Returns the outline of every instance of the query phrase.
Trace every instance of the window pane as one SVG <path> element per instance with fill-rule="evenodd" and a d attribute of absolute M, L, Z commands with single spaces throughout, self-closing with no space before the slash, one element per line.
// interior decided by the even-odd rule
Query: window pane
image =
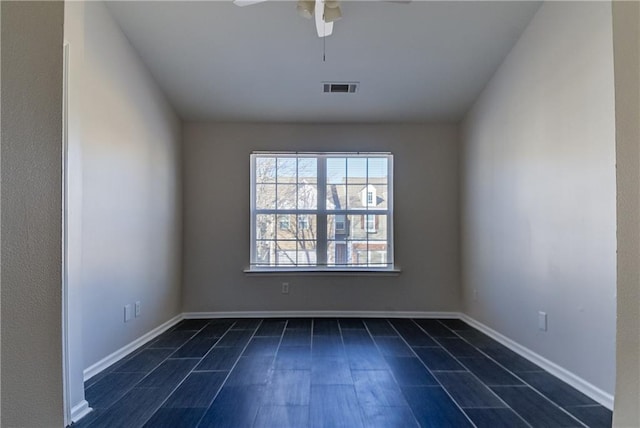
<path fill-rule="evenodd" d="M 303 214 L 297 216 L 297 235 L 298 239 L 311 239 L 315 240 L 317 237 L 317 215 L 312 215 Z"/>
<path fill-rule="evenodd" d="M 348 209 L 366 209 L 367 205 L 368 190 L 367 186 L 362 184 L 356 185 L 348 185 L 347 188 L 348 196 L 348 200 L 347 205 Z"/>
<path fill-rule="evenodd" d="M 349 257 L 347 251 L 347 246 L 346 242 L 329 241 L 327 247 L 327 264 L 330 266 L 340 265 L 344 266 L 349 263 Z"/>
<path fill-rule="evenodd" d="M 296 250 L 277 250 L 275 254 L 276 254 L 276 260 L 275 264 L 278 266 L 294 266 L 296 263 Z"/>
<path fill-rule="evenodd" d="M 303 240 L 297 242 L 297 261 L 298 265 L 316 265 L 317 263 L 316 241 L 301 241 Z"/>
<path fill-rule="evenodd" d="M 297 185 L 293 184 L 277 184 L 277 209 L 295 209 L 297 200 L 296 191 Z"/>
<path fill-rule="evenodd" d="M 276 247 L 275 256 L 277 265 L 296 265 L 296 241 L 287 241 L 277 240 L 276 243 Z"/>
<path fill-rule="evenodd" d="M 255 175 L 256 183 L 271 183 L 275 182 L 276 175 L 275 173 L 276 159 L 272 157 L 256 157 L 256 168 Z"/>
<path fill-rule="evenodd" d="M 295 239 L 296 235 L 296 228 L 295 215 L 278 215 L 278 226 L 276 230 L 277 238 L 280 239 Z"/>
<path fill-rule="evenodd" d="M 367 158 L 352 157 L 347 158 L 347 179 L 349 184 L 365 184 L 367 175 Z"/>
<path fill-rule="evenodd" d="M 275 194 L 276 186 L 273 184 L 256 184 L 256 201 L 255 205 L 257 209 L 275 209 Z"/>
<path fill-rule="evenodd" d="M 371 242 L 370 240 L 368 247 L 368 262 L 369 266 L 374 267 L 384 267 L 387 262 L 387 242 Z"/>
<path fill-rule="evenodd" d="M 368 158 L 368 174 L 369 182 L 386 183 L 388 174 L 388 162 L 386 158 Z"/>
<path fill-rule="evenodd" d="M 346 158 L 326 158 L 326 168 L 327 184 L 344 184 L 346 176 Z"/>
<path fill-rule="evenodd" d="M 298 194 L 297 198 L 298 204 L 298 209 L 317 209 L 317 185 L 313 184 L 298 184 Z"/>
<path fill-rule="evenodd" d="M 326 205 L 327 210 L 343 210 L 347 208 L 346 193 L 346 185 L 337 185 L 333 184 L 327 186 L 326 194 L 327 198 Z"/>
<path fill-rule="evenodd" d="M 388 186 L 384 185 L 374 184 L 369 183 L 370 190 L 373 194 L 373 203 L 366 207 L 371 210 L 380 209 L 388 209 Z"/>
<path fill-rule="evenodd" d="M 366 215 L 349 215 L 350 221 L 350 225 L 351 225 L 349 237 L 350 239 L 361 240 L 366 240 L 368 237 L 368 233 L 366 227 Z"/>
<path fill-rule="evenodd" d="M 295 183 L 296 181 L 297 162 L 295 157 L 291 158 L 283 157 L 277 157 L 277 179 L 278 183 Z"/>
<path fill-rule="evenodd" d="M 275 239 L 274 222 L 275 215 L 268 215 L 258 214 L 256 217 L 256 239 Z"/>
<path fill-rule="evenodd" d="M 313 184 L 317 183 L 317 158 L 298 158 L 298 183 L 308 183 Z"/>
<path fill-rule="evenodd" d="M 360 267 L 368 265 L 367 247 L 366 242 L 358 241 L 329 241 L 327 245 L 327 264 L 330 266 L 351 266 Z"/>
<path fill-rule="evenodd" d="M 371 240 L 387 240 L 387 215 L 367 215 L 367 226 L 368 238 L 371 242 Z"/>
<path fill-rule="evenodd" d="M 352 256 L 352 264 L 359 266 L 368 266 L 368 262 L 367 241 L 352 241 L 348 243 Z"/>
<path fill-rule="evenodd" d="M 316 241 L 276 241 L 275 260 L 274 264 L 280 266 L 292 266 L 296 265 L 301 266 L 313 266 L 317 265 L 317 260 Z"/>
<path fill-rule="evenodd" d="M 273 257 L 273 251 L 275 247 L 275 241 L 256 241 L 256 264 L 269 266 L 273 264 L 275 261 Z"/>
<path fill-rule="evenodd" d="M 327 215 L 327 238 L 333 240 L 346 240 L 351 234 L 352 216 L 344 215 Z"/>

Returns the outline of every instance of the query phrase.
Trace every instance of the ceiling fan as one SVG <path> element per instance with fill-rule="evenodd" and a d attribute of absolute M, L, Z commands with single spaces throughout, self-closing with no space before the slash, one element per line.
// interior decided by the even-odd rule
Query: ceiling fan
<path fill-rule="evenodd" d="M 305 18 L 310 19 L 315 15 L 315 21 L 317 33 L 319 37 L 326 37 L 332 34 L 334 22 L 342 18 L 340 7 L 340 2 L 337 0 L 297 0 L 297 10 L 300 15 Z M 234 0 L 234 4 L 238 6 L 247 6 L 268 1 L 266 0 Z M 390 2 L 399 3 L 407 3 L 412 0 L 389 0 Z"/>

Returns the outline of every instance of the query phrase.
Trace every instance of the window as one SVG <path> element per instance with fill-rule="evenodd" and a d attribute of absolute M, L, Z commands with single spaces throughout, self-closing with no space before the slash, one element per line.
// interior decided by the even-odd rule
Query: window
<path fill-rule="evenodd" d="M 282 230 L 288 230 L 290 227 L 290 222 L 289 215 L 282 215 L 284 216 L 279 216 L 279 229 Z"/>
<path fill-rule="evenodd" d="M 302 215 L 298 216 L 298 221 L 297 225 L 299 230 L 308 230 L 309 228 L 309 223 L 308 219 L 306 215 Z"/>
<path fill-rule="evenodd" d="M 376 225 L 377 219 L 375 215 L 367 215 L 366 218 L 366 229 L 368 233 L 376 233 Z"/>
<path fill-rule="evenodd" d="M 328 270 L 332 268 L 347 269 L 393 269 L 392 220 L 392 155 L 387 153 L 286 153 L 262 152 L 251 154 L 251 269 L 299 269 Z"/>

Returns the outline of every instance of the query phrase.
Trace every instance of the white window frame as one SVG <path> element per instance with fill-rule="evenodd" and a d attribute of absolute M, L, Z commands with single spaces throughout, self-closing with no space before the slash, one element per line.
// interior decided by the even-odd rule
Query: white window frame
<path fill-rule="evenodd" d="M 396 271 L 394 263 L 393 214 L 393 155 L 388 152 L 252 152 L 250 159 L 251 163 L 250 222 L 250 267 L 247 272 L 255 272 L 312 271 L 316 272 L 327 271 L 352 271 L 356 272 L 367 271 Z M 256 160 L 260 157 L 315 157 L 317 161 L 317 209 L 280 209 L 276 207 L 272 209 L 256 209 Z M 373 158 L 378 157 L 387 159 L 387 195 L 386 208 L 373 208 L 369 206 L 361 209 L 347 209 L 343 210 L 327 209 L 326 204 L 327 200 L 326 195 L 327 184 L 326 169 L 326 159 L 355 157 L 366 158 Z M 256 240 L 256 220 L 258 214 L 272 214 L 276 215 L 291 214 L 296 216 L 305 215 L 315 215 L 317 231 L 316 254 L 317 264 L 312 266 L 306 265 L 299 267 L 295 265 L 273 266 L 261 266 L 257 263 Z M 348 216 L 364 215 L 376 215 L 386 215 L 386 229 L 387 239 L 386 264 L 381 266 L 345 265 L 327 265 L 327 216 L 342 215 L 345 219 L 345 227 Z M 367 188 L 369 183 L 367 178 Z"/>

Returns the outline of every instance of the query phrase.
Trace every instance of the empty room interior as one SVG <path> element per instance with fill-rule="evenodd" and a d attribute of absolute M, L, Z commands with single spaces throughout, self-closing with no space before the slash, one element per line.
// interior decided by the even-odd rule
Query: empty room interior
<path fill-rule="evenodd" d="M 638 139 L 638 3 L 599 1 L 314 1 L 2 2 L 2 68 L 3 114 L 2 426 L 147 427 L 638 427 L 638 354 Z M 37 144 L 8 144 L 29 101 L 43 108 L 40 86 L 51 85 L 52 104 L 60 105 L 62 143 L 48 154 L 58 169 L 39 162 Z M 59 256 L 59 276 L 31 274 L 4 264 L 43 256 L 46 247 Z M 38 239 L 45 221 L 61 225 L 51 242 Z M 26 63 L 43 75 L 30 81 L 23 72 Z M 41 195 L 27 200 L 22 185 Z"/>

